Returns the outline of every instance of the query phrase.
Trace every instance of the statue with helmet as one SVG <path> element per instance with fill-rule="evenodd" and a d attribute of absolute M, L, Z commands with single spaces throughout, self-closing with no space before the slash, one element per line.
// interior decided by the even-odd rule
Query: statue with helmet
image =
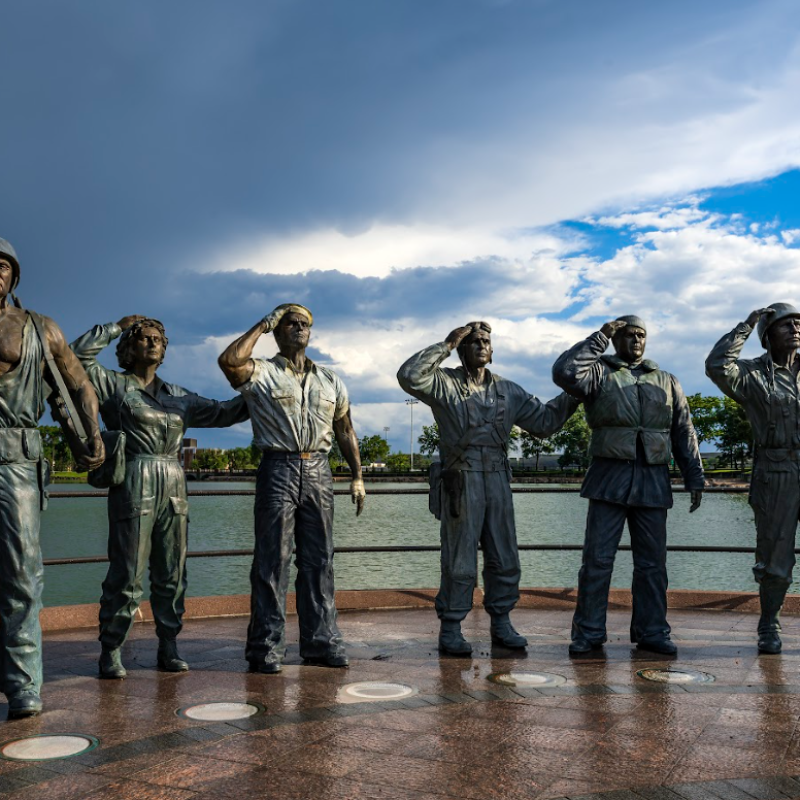
<path fill-rule="evenodd" d="M 40 695 L 42 676 L 41 631 L 39 620 L 43 575 L 40 545 L 40 511 L 46 507 L 49 466 L 44 458 L 38 424 L 48 399 L 55 419 L 62 424 L 75 459 L 82 469 L 98 468 L 104 460 L 104 448 L 98 427 L 98 400 L 87 375 L 69 348 L 60 327 L 51 319 L 24 309 L 14 293 L 20 279 L 20 262 L 12 245 L 0 238 L 0 497 L 0 661 L 0 687 L 7 698 L 9 719 L 34 716 L 43 710 Z"/>
<path fill-rule="evenodd" d="M 718 341 L 706 360 L 706 375 L 726 394 L 742 406 L 752 427 L 755 446 L 749 501 L 754 513 L 757 534 L 754 573 L 759 589 L 761 613 L 758 625 L 758 649 L 760 653 L 775 654 L 781 651 L 779 615 L 788 589 L 792 582 L 792 573 L 795 562 L 795 538 L 800 509 L 800 387 L 798 383 L 800 336 L 800 310 L 788 303 L 781 302 L 756 310 Z M 754 359 L 739 359 L 743 347 L 754 328 L 766 352 Z"/>
<path fill-rule="evenodd" d="M 698 446 L 685 394 L 675 376 L 659 369 L 655 362 L 644 358 L 647 335 L 645 322 L 637 315 L 625 315 L 604 324 L 602 328 L 561 355 L 552 367 L 555 383 L 584 403 L 587 421 L 592 432 L 590 446 L 591 462 L 581 487 L 581 496 L 590 499 L 576 606 L 573 618 L 570 656 L 580 656 L 601 648 L 607 639 L 606 624 L 608 597 L 614 561 L 625 523 L 629 527 L 633 556 L 631 641 L 641 649 L 671 656 L 677 652 L 667 620 L 666 522 L 668 509 L 673 505 L 669 468 L 673 458 L 691 495 L 690 514 L 700 506 L 705 481 Z M 604 354 L 610 343 L 616 353 Z"/>
<path fill-rule="evenodd" d="M 491 326 L 487 322 L 473 321 L 452 331 L 442 342 L 436 343 L 415 354 L 402 365 L 397 376 L 402 389 L 430 407 L 440 432 L 440 460 L 431 467 L 430 509 L 441 522 L 441 582 L 435 605 L 440 622 L 439 649 L 446 654 L 468 657 L 473 648 L 464 636 L 460 626 L 471 609 L 477 580 L 478 544 L 483 548 L 484 608 L 491 617 L 490 634 L 493 644 L 510 649 L 525 649 L 528 640 L 514 628 L 509 616 L 519 599 L 520 569 L 507 449 L 514 424 L 542 439 L 558 431 L 580 404 L 564 393 L 545 403 L 516 384 L 488 370 L 492 358 Z M 462 365 L 452 370 L 440 365 L 456 349 Z"/>
<path fill-rule="evenodd" d="M 311 310 L 292 302 L 277 307 L 235 341 L 220 355 L 219 366 L 233 387 L 244 397 L 250 411 L 255 442 L 262 454 L 257 476 L 255 507 L 255 550 L 251 573 L 251 612 L 245 654 L 251 671 L 263 674 L 280 673 L 286 648 L 285 637 L 286 600 L 293 543 L 296 547 L 296 599 L 300 630 L 300 656 L 309 664 L 343 669 L 350 665 L 337 623 L 333 568 L 333 484 L 328 458 L 334 436 L 352 473 L 350 493 L 358 517 L 366 501 L 358 443 L 351 419 L 349 397 L 343 382 L 331 369 L 315 363 L 306 355 L 313 318 Z M 272 331 L 280 353 L 271 358 L 253 358 L 253 349 L 261 336 Z"/>

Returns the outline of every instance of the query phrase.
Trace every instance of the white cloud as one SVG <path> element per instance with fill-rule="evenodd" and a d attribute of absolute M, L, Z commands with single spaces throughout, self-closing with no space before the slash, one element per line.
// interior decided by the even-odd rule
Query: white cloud
<path fill-rule="evenodd" d="M 480 226 L 461 228 L 420 224 L 392 224 L 376 223 L 364 231 L 349 235 L 333 228 L 324 228 L 286 236 L 271 236 L 255 244 L 241 246 L 237 255 L 228 253 L 213 260 L 207 266 L 206 271 L 252 270 L 257 273 L 294 274 L 317 270 L 333 270 L 362 277 L 386 277 L 392 270 L 424 266 L 455 266 L 462 262 L 487 257 L 525 261 L 538 254 L 558 256 L 575 249 L 579 242 L 540 231 L 495 231 Z"/>

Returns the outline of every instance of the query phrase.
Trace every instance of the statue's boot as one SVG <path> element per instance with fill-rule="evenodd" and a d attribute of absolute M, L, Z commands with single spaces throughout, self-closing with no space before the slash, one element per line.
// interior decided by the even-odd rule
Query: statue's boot
<path fill-rule="evenodd" d="M 99 677 L 102 679 L 125 679 L 127 672 L 121 661 L 121 652 L 120 648 L 109 648 L 103 647 L 99 661 Z"/>
<path fill-rule="evenodd" d="M 528 640 L 523 636 L 517 632 L 511 623 L 508 614 L 502 614 L 500 615 L 492 616 L 490 629 L 492 644 L 499 645 L 511 649 L 524 649 L 528 644 Z"/>
<path fill-rule="evenodd" d="M 779 618 L 786 592 L 786 588 L 783 584 L 778 585 L 762 581 L 759 587 L 761 614 L 758 625 L 758 652 L 764 654 L 777 654 L 781 652 L 782 644 L 779 634 L 781 628 Z"/>
<path fill-rule="evenodd" d="M 472 652 L 472 647 L 464 637 L 461 628 L 460 621 L 441 620 L 441 624 L 438 644 L 440 651 L 450 655 L 470 655 Z"/>
<path fill-rule="evenodd" d="M 175 640 L 160 639 L 158 648 L 157 661 L 158 668 L 164 671 L 171 672 L 184 672 L 189 670 L 189 664 L 179 656 Z"/>
<path fill-rule="evenodd" d="M 21 719 L 38 715 L 42 712 L 42 702 L 39 696 L 36 692 L 28 691 L 12 696 L 8 698 L 8 720 Z"/>

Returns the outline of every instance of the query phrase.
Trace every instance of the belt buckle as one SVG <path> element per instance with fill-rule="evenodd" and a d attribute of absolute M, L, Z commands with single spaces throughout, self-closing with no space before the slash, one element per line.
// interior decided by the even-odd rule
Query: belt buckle
<path fill-rule="evenodd" d="M 301 460 L 308 460 L 310 459 L 312 454 L 309 452 L 300 452 L 299 456 Z"/>

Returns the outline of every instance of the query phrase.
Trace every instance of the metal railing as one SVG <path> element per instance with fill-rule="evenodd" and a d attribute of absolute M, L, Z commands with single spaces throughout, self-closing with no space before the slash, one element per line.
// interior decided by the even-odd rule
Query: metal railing
<path fill-rule="evenodd" d="M 440 552 L 441 548 L 437 545 L 380 545 L 382 546 L 334 547 L 334 554 L 406 553 L 411 552 Z M 754 547 L 711 546 L 696 545 L 673 545 L 666 547 L 669 552 L 754 554 Z M 227 549 L 225 550 L 191 551 L 186 554 L 190 558 L 245 557 L 253 556 L 253 549 Z M 108 556 L 93 556 L 45 559 L 44 566 L 51 566 L 108 563 Z M 583 544 L 521 544 L 517 545 L 520 551 L 542 551 L 573 552 L 583 550 Z M 579 493 L 580 485 L 572 487 L 512 487 L 513 494 L 538 494 Z M 255 496 L 255 489 L 241 490 L 189 490 L 189 497 L 240 496 Z M 375 487 L 370 489 L 369 495 L 428 495 L 427 487 L 392 489 Z M 91 491 L 59 492 L 50 492 L 50 497 L 58 499 L 75 498 L 103 498 L 107 496 L 107 491 Z M 741 494 L 748 491 L 747 487 L 706 487 L 705 494 Z M 334 495 L 349 495 L 348 489 L 334 489 Z M 631 545 L 619 545 L 618 551 L 631 551 Z M 685 489 L 675 487 L 673 493 L 687 493 Z M 796 548 L 794 553 L 800 553 L 800 548 Z"/>

